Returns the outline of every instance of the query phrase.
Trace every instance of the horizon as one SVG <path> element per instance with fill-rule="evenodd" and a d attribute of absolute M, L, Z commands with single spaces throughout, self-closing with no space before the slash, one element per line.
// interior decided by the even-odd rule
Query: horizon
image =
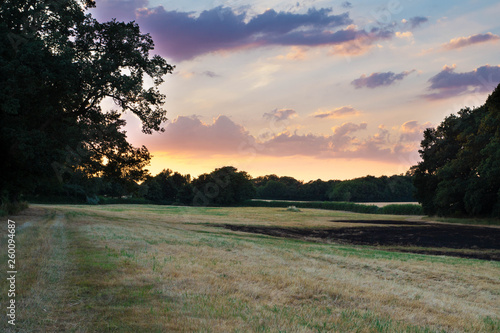
<path fill-rule="evenodd" d="M 377 177 L 403 174 L 420 160 L 418 151 L 424 128 L 437 126 L 447 116 L 463 108 L 481 106 L 500 80 L 500 67 L 497 59 L 500 31 L 495 13 L 500 12 L 500 4 L 494 1 L 460 1 L 449 3 L 393 1 L 376 4 L 366 1 L 236 1 L 186 2 L 167 0 L 102 0 L 90 12 L 101 21 L 113 19 L 137 22 L 144 33 L 150 33 L 156 45 L 155 52 L 177 67 L 160 89 L 168 97 L 165 106 L 168 119 L 164 133 L 142 134 L 140 120 L 126 113 L 128 139 L 136 146 L 145 145 L 154 157 L 147 169 L 154 175 L 166 169 L 196 176 L 229 165 L 256 177 L 272 174 L 287 176 L 303 181 L 331 179 L 344 180 L 373 175 Z"/>

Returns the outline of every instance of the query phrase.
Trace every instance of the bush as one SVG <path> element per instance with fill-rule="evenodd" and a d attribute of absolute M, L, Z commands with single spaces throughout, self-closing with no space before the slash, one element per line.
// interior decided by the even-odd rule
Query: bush
<path fill-rule="evenodd" d="M 99 200 L 99 204 L 105 205 L 110 204 L 149 204 L 152 203 L 148 200 L 144 198 L 112 198 L 101 196 L 99 196 L 98 199 Z"/>
<path fill-rule="evenodd" d="M 414 204 L 392 204 L 379 208 L 379 213 L 381 214 L 404 215 L 424 215 L 423 209 L 422 206 Z"/>

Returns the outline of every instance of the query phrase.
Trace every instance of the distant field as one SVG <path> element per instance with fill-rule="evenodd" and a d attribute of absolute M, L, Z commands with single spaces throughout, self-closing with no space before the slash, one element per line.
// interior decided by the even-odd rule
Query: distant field
<path fill-rule="evenodd" d="M 419 205 L 419 203 L 417 202 L 357 202 L 358 204 L 373 205 L 377 206 L 378 207 L 384 207 L 388 205 L 395 205 L 393 204 L 400 205 L 408 204 L 415 205 Z"/>
<path fill-rule="evenodd" d="M 400 205 L 404 204 L 419 205 L 419 203 L 417 202 L 355 202 L 356 204 L 369 205 L 374 205 L 378 207 L 383 207 L 389 205 L 397 204 Z M 289 202 L 309 202 L 307 201 L 302 201 L 282 200 L 277 200 L 257 199 L 252 199 L 255 201 L 261 201 L 270 202 L 274 201 Z"/>
<path fill-rule="evenodd" d="M 9 217 L 17 222 L 17 331 L 62 332 L 424 332 L 500 332 L 500 227 L 493 227 L 426 222 L 417 217 L 364 214 L 311 209 L 292 212 L 282 208 L 245 207 L 237 208 L 208 208 L 135 205 L 79 206 L 32 205 L 30 209 L 17 216 Z M 6 279 L 2 277 L 0 298 L 5 305 L 8 287 Z M 2 262 L 7 263 L 5 236 L 1 241 Z M 7 327 L 5 317 L 1 327 Z"/>

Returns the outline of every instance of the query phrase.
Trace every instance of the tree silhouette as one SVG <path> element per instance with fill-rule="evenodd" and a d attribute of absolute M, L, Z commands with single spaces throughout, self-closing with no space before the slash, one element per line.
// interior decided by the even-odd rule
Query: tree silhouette
<path fill-rule="evenodd" d="M 141 120 L 143 132 L 162 131 L 161 123 L 166 120 L 166 111 L 162 108 L 165 98 L 158 90 L 165 74 L 171 73 L 174 67 L 158 56 L 151 57 L 149 53 L 154 45 L 150 35 L 141 33 L 137 24 L 113 21 L 100 23 L 83 11 L 93 5 L 93 1 L 64 0 L 35 0 L 13 1 L 7 0 L 0 3 L 0 153 L 2 157 L 0 185 L 2 196 L 16 201 L 21 194 L 31 191 L 43 179 L 56 177 L 60 185 L 69 178 L 72 171 L 79 170 L 89 177 L 96 176 L 118 179 L 142 180 L 146 173 L 144 169 L 151 157 L 146 147 L 135 148 L 128 143 L 123 128 L 125 122 L 120 116 L 126 111 L 132 112 Z M 114 101 L 118 110 L 106 112 L 102 110 L 100 104 L 106 98 Z M 144 79 L 147 75 L 151 78 L 152 86 L 144 88 Z"/>

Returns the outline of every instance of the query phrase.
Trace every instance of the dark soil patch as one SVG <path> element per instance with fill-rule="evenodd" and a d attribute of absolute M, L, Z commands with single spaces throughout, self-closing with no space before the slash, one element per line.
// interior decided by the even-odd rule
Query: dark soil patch
<path fill-rule="evenodd" d="M 471 226 L 409 222 L 403 222 L 394 221 L 405 226 L 395 226 L 383 227 L 379 226 L 326 228 L 316 229 L 272 227 L 266 226 L 249 226 L 224 224 L 219 226 L 232 230 L 262 234 L 280 237 L 335 243 L 390 247 L 398 247 L 398 249 L 389 249 L 394 251 L 443 255 L 500 261 L 500 228 L 495 228 L 479 226 Z M 358 223 L 374 224 L 374 221 L 358 221 Z M 425 248 L 430 249 L 412 249 L 412 247 Z M 406 226 L 407 223 L 415 226 Z M 378 223 L 391 225 L 391 223 Z"/>

